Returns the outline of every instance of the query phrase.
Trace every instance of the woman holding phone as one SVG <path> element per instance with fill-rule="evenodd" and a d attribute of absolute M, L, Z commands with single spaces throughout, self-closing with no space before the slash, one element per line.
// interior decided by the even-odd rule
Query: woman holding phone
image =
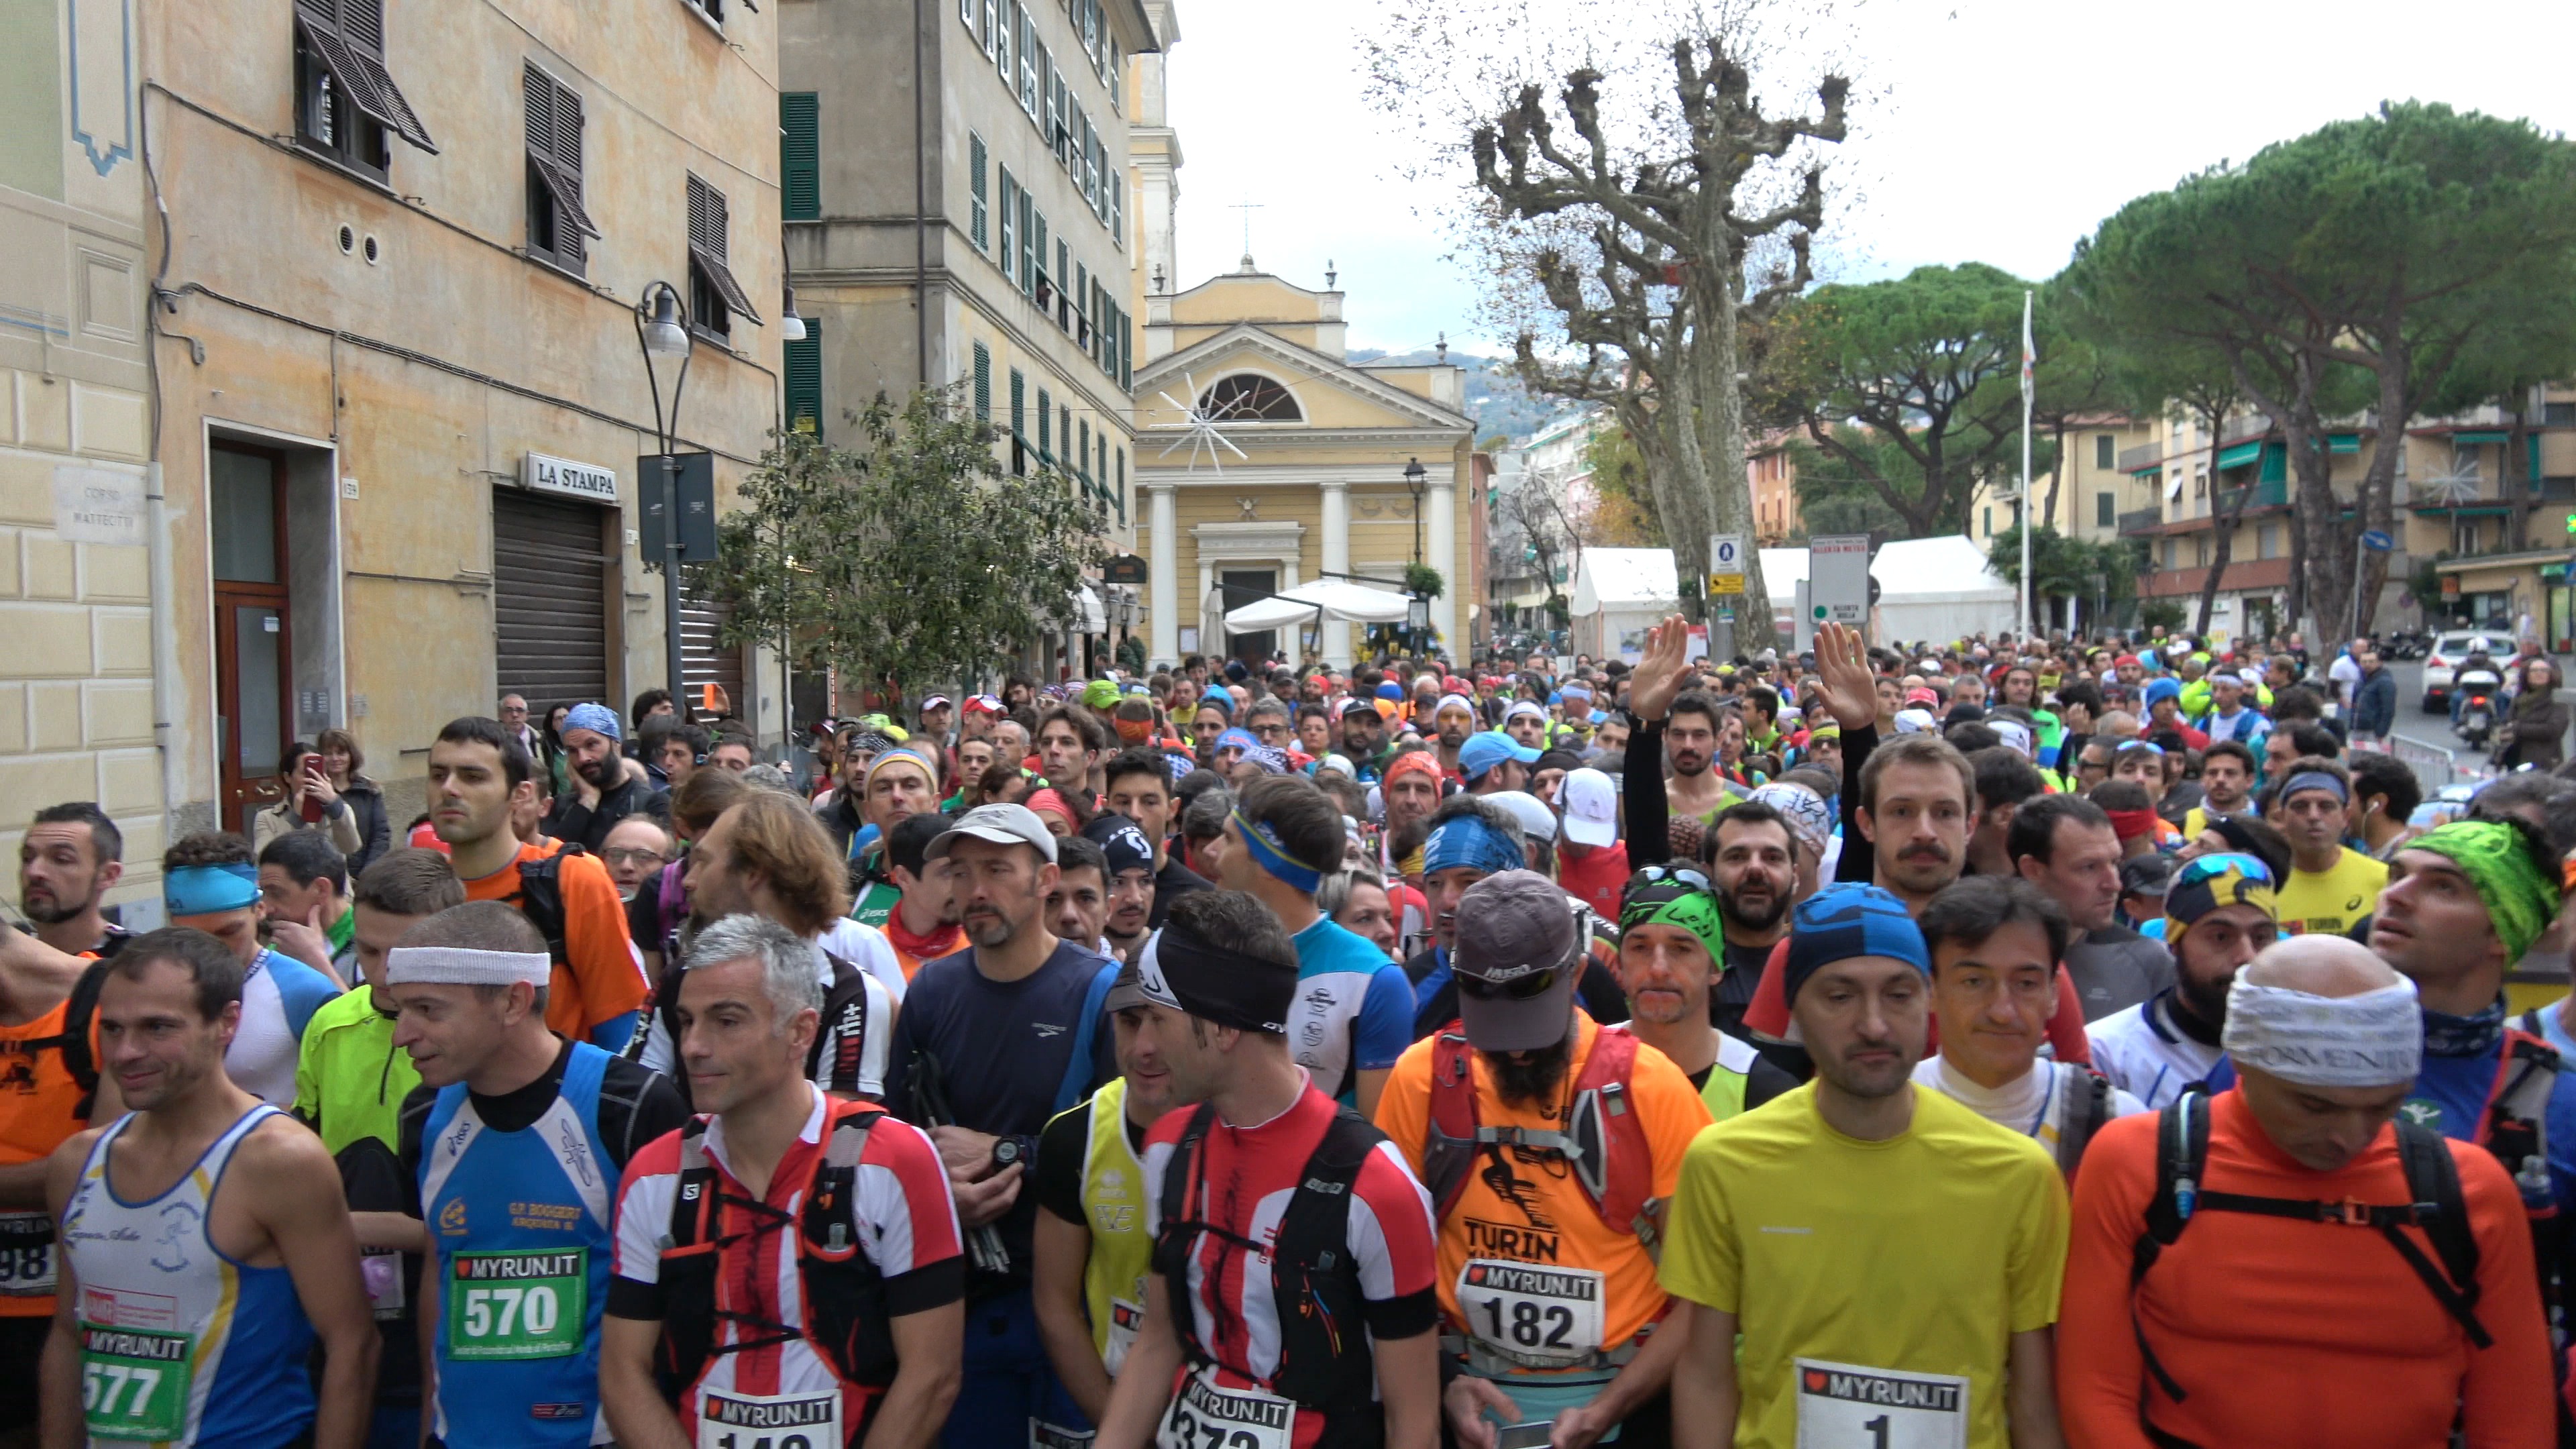
<path fill-rule="evenodd" d="M 389 825 L 379 785 L 361 773 L 364 757 L 353 736 L 345 729 L 334 728 L 321 731 L 314 744 L 327 781 L 353 813 L 356 832 L 362 844 L 360 850 L 348 857 L 351 881 L 389 848 Z"/>
<path fill-rule="evenodd" d="M 324 828 L 333 844 L 345 856 L 354 860 L 367 844 L 359 832 L 357 815 L 332 781 L 321 754 L 302 740 L 289 743 L 279 770 L 284 793 L 276 804 L 255 814 L 251 840 L 255 852 L 282 835 L 301 828 Z"/>

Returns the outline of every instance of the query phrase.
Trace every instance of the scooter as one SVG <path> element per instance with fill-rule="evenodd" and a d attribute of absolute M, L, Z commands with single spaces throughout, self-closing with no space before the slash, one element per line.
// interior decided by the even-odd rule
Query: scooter
<path fill-rule="evenodd" d="M 2453 680 L 2453 691 L 2463 698 L 2454 731 L 2470 747 L 2482 749 L 2487 745 L 2494 724 L 2494 704 L 2500 692 L 2502 681 L 2500 676 L 2490 669 L 2460 670 Z"/>

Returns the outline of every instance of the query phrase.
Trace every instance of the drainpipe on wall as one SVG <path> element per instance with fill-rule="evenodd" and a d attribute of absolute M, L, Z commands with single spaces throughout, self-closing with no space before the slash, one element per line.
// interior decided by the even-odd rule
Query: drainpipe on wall
<path fill-rule="evenodd" d="M 184 772 L 178 751 L 175 696 L 179 665 L 173 606 L 175 586 L 169 534 L 170 529 L 162 463 L 156 460 L 147 465 L 146 486 L 148 510 L 149 601 L 152 641 L 152 673 L 153 737 L 160 760 L 165 811 L 176 812 L 186 797 Z"/>
<path fill-rule="evenodd" d="M 930 385 L 930 329 L 927 311 L 927 169 L 929 164 L 925 117 L 925 29 L 924 0 L 913 0 L 913 44 L 914 122 L 916 161 L 916 261 L 914 282 L 916 310 L 918 386 L 924 390 Z"/>

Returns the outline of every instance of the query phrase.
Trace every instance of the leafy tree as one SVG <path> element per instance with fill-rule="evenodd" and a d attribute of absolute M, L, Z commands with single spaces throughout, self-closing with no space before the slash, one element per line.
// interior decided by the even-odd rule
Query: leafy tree
<path fill-rule="evenodd" d="M 784 641 L 792 664 L 837 670 L 846 678 L 896 681 L 915 690 L 1002 674 L 1027 636 L 1070 626 L 1084 574 L 1107 558 L 1103 507 L 1053 469 L 1012 477 L 994 461 L 991 427 L 964 414 L 946 392 L 920 392 L 898 412 L 882 394 L 856 422 L 860 447 L 844 451 L 807 432 L 781 432 L 743 488 L 743 507 L 721 520 L 718 561 L 700 568 L 699 589 L 732 608 L 726 643 Z"/>
<path fill-rule="evenodd" d="M 1578 542 L 1595 547 L 1667 547 L 1652 490 L 1647 486 L 1645 457 L 1625 428 L 1613 425 L 1597 428 L 1585 444 L 1584 457 L 1595 504 L 1578 522 Z"/>
<path fill-rule="evenodd" d="M 2117 541 L 2099 543 L 2062 534 L 2045 524 L 2032 531 L 2031 571 L 2035 618 L 2046 616 L 2042 601 L 2077 600 L 2090 607 L 2100 600 L 2114 605 L 2134 597 L 2141 562 L 2134 547 Z M 1988 566 L 2017 589 L 2020 584 L 2020 528 L 2018 524 L 1996 536 L 1987 550 Z"/>
<path fill-rule="evenodd" d="M 1756 401 L 1765 413 L 1800 425 L 1818 450 L 1871 489 L 1916 537 L 1956 531 L 1976 482 L 2019 460 L 2021 336 L 2024 282 L 1992 266 L 1920 267 L 1904 278 L 1861 285 L 1828 285 L 1784 308 L 1774 327 Z M 1857 447 L 1859 435 L 1873 438 L 1884 447 Z"/>
<path fill-rule="evenodd" d="M 1880 478 L 1911 479 L 1911 490 L 1920 492 L 1920 474 L 1914 459 L 1896 444 L 1863 429 L 1845 424 L 1830 428 L 1836 444 L 1833 452 L 1802 436 L 1793 435 L 1785 442 L 1799 504 L 1799 514 L 1807 536 L 1858 533 L 1906 534 L 1909 527 L 1905 518 L 1885 501 L 1875 486 Z M 1964 532 L 1968 496 L 1963 492 L 1949 503 L 1940 532 Z M 1845 459 L 1857 455 L 1866 459 L 1866 467 L 1855 468 Z"/>
<path fill-rule="evenodd" d="M 2080 247 L 2069 278 L 2115 326 L 2202 342 L 2224 358 L 2237 384 L 2282 434 L 2299 484 L 2296 513 L 2304 566 L 2293 575 L 2293 617 L 2315 614 L 2332 631 L 2352 617 L 2355 594 L 2377 599 L 2387 556 L 2369 554 L 2356 581 L 2352 560 L 2358 530 L 2390 528 L 2403 422 L 2428 410 L 2495 391 L 2498 379 L 2562 375 L 2576 363 L 2576 147 L 2526 124 L 2409 101 L 2266 148 L 2242 166 L 2221 165 L 2128 204 Z M 2333 495 L 2323 429 L 2338 368 L 2366 376 L 2379 436 L 2350 521 Z"/>

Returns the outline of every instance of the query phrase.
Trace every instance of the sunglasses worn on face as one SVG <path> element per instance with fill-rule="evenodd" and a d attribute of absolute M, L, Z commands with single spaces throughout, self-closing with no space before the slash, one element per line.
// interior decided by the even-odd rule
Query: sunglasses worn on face
<path fill-rule="evenodd" d="M 1491 983 L 1476 977 L 1460 974 L 1455 979 L 1462 995 L 1481 1000 L 1529 1000 L 1545 994 L 1555 983 L 1558 974 L 1554 968 L 1529 973 L 1498 983 Z"/>

